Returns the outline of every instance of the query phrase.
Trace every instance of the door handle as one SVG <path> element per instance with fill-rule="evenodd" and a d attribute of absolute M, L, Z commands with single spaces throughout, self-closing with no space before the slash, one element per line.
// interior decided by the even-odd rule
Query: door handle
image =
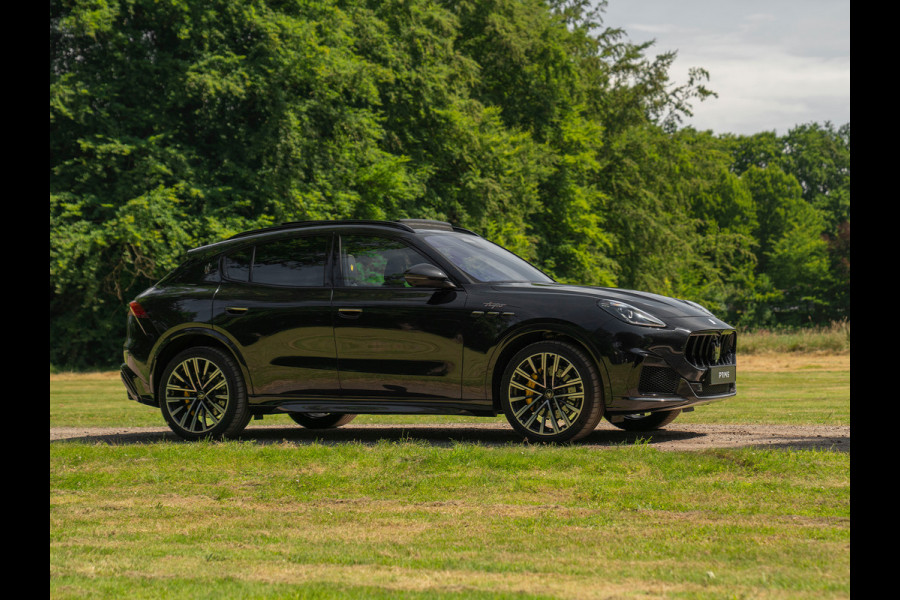
<path fill-rule="evenodd" d="M 341 317 L 354 319 L 359 317 L 362 313 L 364 309 L 358 308 L 339 308 L 338 312 Z"/>
<path fill-rule="evenodd" d="M 226 307 L 226 312 L 233 315 L 237 315 L 246 313 L 249 309 L 246 307 Z"/>

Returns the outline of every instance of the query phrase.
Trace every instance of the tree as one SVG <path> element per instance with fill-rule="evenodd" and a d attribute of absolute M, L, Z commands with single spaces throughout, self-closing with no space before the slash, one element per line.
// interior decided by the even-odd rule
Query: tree
<path fill-rule="evenodd" d="M 849 313 L 849 127 L 800 125 L 786 135 L 722 136 L 680 128 L 695 102 L 709 96 L 705 71 L 696 68 L 684 84 L 669 78 L 674 53 L 651 54 L 653 43 L 631 44 L 622 30 L 603 24 L 604 3 L 587 0 L 320 0 L 298 3 L 269 0 L 189 2 L 185 0 L 52 0 L 50 8 L 50 265 L 51 363 L 70 366 L 113 365 L 118 361 L 128 300 L 173 267 L 187 249 L 252 228 L 301 219 L 420 217 L 453 221 L 512 249 L 561 281 L 637 288 L 698 300 L 748 325 L 777 317 L 767 311 L 776 301 L 816 307 L 816 319 Z"/>

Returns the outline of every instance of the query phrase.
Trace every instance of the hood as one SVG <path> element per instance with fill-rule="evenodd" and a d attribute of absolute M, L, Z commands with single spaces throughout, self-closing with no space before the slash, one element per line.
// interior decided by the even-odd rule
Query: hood
<path fill-rule="evenodd" d="M 647 292 L 617 288 L 610 288 L 552 283 L 511 283 L 509 284 L 495 284 L 491 286 L 500 291 L 512 291 L 516 290 L 533 293 L 559 294 L 589 296 L 597 300 L 608 299 L 624 302 L 664 320 L 668 319 L 688 317 L 708 317 L 708 313 L 685 300 L 677 299 Z"/>

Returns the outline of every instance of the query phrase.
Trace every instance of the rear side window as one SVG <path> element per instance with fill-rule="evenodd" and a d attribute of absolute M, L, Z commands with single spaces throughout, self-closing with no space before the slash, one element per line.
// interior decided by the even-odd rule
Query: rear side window
<path fill-rule="evenodd" d="M 277 240 L 241 249 L 225 256 L 223 263 L 226 277 L 234 281 L 256 283 L 270 285 L 300 287 L 315 287 L 324 285 L 327 260 L 329 238 L 325 236 L 307 236 Z"/>
<path fill-rule="evenodd" d="M 275 285 L 308 287 L 324 285 L 325 269 L 327 258 L 327 237 L 316 236 L 284 239 L 264 244 L 257 245 L 253 262 L 251 280 L 255 283 Z"/>

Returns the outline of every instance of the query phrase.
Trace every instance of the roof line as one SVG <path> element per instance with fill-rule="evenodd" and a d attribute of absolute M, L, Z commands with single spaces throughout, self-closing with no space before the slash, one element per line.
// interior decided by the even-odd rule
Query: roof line
<path fill-rule="evenodd" d="M 343 224 L 348 225 L 378 225 L 392 227 L 411 232 L 414 230 L 408 226 L 398 222 L 392 221 L 366 220 L 311 220 L 307 221 L 302 221 L 286 222 L 281 224 L 259 229 L 242 232 L 231 236 L 229 240 L 265 233 L 283 230 L 319 226 L 323 226 Z"/>

